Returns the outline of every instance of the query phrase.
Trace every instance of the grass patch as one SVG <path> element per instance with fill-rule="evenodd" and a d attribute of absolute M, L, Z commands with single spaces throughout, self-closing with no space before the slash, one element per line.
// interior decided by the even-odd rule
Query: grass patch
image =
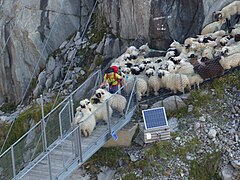
<path fill-rule="evenodd" d="M 122 179 L 123 180 L 134 180 L 138 179 L 136 175 L 134 174 L 136 173 L 128 173 L 130 174 L 126 174 Z"/>
<path fill-rule="evenodd" d="M 1 106 L 0 110 L 6 113 L 11 113 L 15 111 L 17 106 L 15 104 L 9 103 L 5 103 Z"/>
<path fill-rule="evenodd" d="M 202 160 L 198 161 L 196 160 L 192 161 L 190 171 L 189 179 L 202 180 L 208 180 L 210 179 L 219 180 L 221 179 L 218 174 L 218 170 L 221 157 L 221 152 L 213 152 L 215 153 L 208 154 L 205 156 L 204 156 Z"/>
<path fill-rule="evenodd" d="M 103 147 L 88 160 L 85 164 L 93 166 L 93 165 L 97 164 L 101 166 L 106 166 L 114 168 L 118 167 L 118 161 L 119 159 L 122 155 L 121 149 L 118 147 L 109 148 L 105 148 Z"/>
<path fill-rule="evenodd" d="M 173 154 L 175 155 L 173 156 L 178 156 L 182 161 L 186 161 L 186 157 L 187 153 L 193 154 L 198 150 L 200 143 L 199 139 L 195 137 L 193 139 L 187 142 L 186 142 L 184 146 L 178 147 L 176 148 Z"/>

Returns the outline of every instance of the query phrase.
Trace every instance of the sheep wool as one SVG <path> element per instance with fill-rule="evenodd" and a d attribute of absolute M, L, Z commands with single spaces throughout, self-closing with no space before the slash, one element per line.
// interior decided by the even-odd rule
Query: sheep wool
<path fill-rule="evenodd" d="M 240 14 L 240 1 L 235 1 L 231 3 L 223 8 L 222 9 L 221 11 L 214 12 L 214 15 L 217 20 L 225 19 L 229 21 L 231 18 L 231 16 Z"/>
<path fill-rule="evenodd" d="M 124 115 L 124 111 L 127 103 L 127 101 L 125 97 L 119 94 L 112 94 L 107 91 L 103 89 L 97 89 L 95 95 L 96 93 L 96 95 L 101 101 L 105 101 L 109 99 L 109 104 L 111 108 L 116 110 L 122 115 Z"/>
<path fill-rule="evenodd" d="M 219 61 L 224 70 L 230 69 L 235 67 L 240 66 L 240 53 L 236 53 L 234 54 L 233 54 L 229 56 L 225 57 L 221 57 L 221 60 Z"/>
<path fill-rule="evenodd" d="M 202 29 L 201 34 L 201 35 L 205 35 L 211 33 L 213 33 L 221 29 L 222 23 L 223 25 L 224 20 L 219 20 L 221 21 L 216 21 L 209 24 Z"/>
<path fill-rule="evenodd" d="M 92 113 L 87 107 L 83 108 L 79 108 L 78 106 L 77 111 L 77 112 L 75 116 L 74 121 L 78 123 L 79 125 L 80 123 L 80 127 L 82 134 L 86 137 L 87 137 L 91 135 L 96 125 L 96 121 L 94 116 L 93 115 L 91 116 Z M 80 117 L 79 111 L 80 112 L 82 113 L 82 116 Z"/>

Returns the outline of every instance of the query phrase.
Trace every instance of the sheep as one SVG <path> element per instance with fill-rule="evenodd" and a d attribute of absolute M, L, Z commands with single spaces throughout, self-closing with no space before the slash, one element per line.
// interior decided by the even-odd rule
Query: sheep
<path fill-rule="evenodd" d="M 148 43 L 145 44 L 139 47 L 139 51 L 145 55 L 146 54 L 150 51 L 150 49 L 148 45 Z"/>
<path fill-rule="evenodd" d="M 240 34 L 240 27 L 235 27 L 237 28 L 233 27 L 231 29 L 230 27 L 228 31 L 229 35 L 231 35 L 233 37 L 238 34 Z"/>
<path fill-rule="evenodd" d="M 95 118 L 92 114 L 92 113 L 88 107 L 80 103 L 80 107 L 76 108 L 76 112 L 77 111 L 74 118 L 74 123 L 79 124 L 80 124 L 80 128 L 83 135 L 86 137 L 90 136 L 96 126 L 96 122 Z"/>
<path fill-rule="evenodd" d="M 175 94 L 178 91 L 182 92 L 183 94 L 185 93 L 184 89 L 187 88 L 189 91 L 191 88 L 190 83 L 188 77 L 186 75 L 182 74 L 175 74 L 167 72 L 163 70 L 159 70 L 158 72 L 158 76 L 162 79 L 162 81 L 165 86 L 165 88 L 172 90 Z"/>
<path fill-rule="evenodd" d="M 220 50 L 221 55 L 227 55 L 228 56 L 236 53 L 240 53 L 240 48 L 238 43 L 237 45 L 227 46 L 222 47 L 221 52 Z"/>
<path fill-rule="evenodd" d="M 94 94 L 93 98 L 92 96 L 89 102 L 89 100 L 85 100 L 85 102 L 89 108 L 90 108 L 92 113 L 94 114 L 96 121 L 98 121 L 102 120 L 107 123 L 108 119 L 107 110 L 107 105 L 103 102 L 101 102 Z M 108 106 L 109 112 L 109 118 L 111 118 L 113 113 L 112 107 Z"/>
<path fill-rule="evenodd" d="M 146 72 L 147 77 L 149 77 L 148 80 L 149 91 L 152 90 L 153 90 L 155 96 L 159 95 L 158 94 L 159 89 L 164 87 L 164 86 L 161 80 L 157 75 L 155 71 L 152 69 L 148 69 Z"/>
<path fill-rule="evenodd" d="M 204 27 L 201 32 L 201 35 L 210 34 L 208 33 L 213 33 L 221 29 L 221 27 L 224 22 L 224 20 L 219 20 L 221 21 L 216 21 L 209 24 Z"/>
<path fill-rule="evenodd" d="M 218 76 L 223 75 L 224 71 L 224 70 L 219 61 L 219 58 L 218 57 L 215 59 L 207 61 L 204 64 L 206 65 L 197 64 L 199 65 L 194 66 L 194 72 L 200 75 L 203 80 Z"/>
<path fill-rule="evenodd" d="M 237 53 L 233 54 L 229 56 L 225 57 L 221 57 L 220 61 L 219 61 L 221 65 L 225 70 L 236 67 L 240 65 L 240 53 Z"/>
<path fill-rule="evenodd" d="M 127 53 L 133 56 L 137 57 L 139 55 L 139 51 L 135 46 L 131 46 L 129 47 L 128 47 L 125 53 Z"/>
<path fill-rule="evenodd" d="M 124 110 L 126 106 L 127 102 L 126 98 L 123 96 L 119 94 L 112 94 L 105 90 L 100 88 L 101 89 L 97 89 L 95 94 L 98 99 L 99 97 L 100 101 L 105 101 L 109 99 L 109 104 L 111 108 L 117 110 L 123 117 L 124 113 Z"/>
<path fill-rule="evenodd" d="M 240 1 L 235 1 L 226 6 L 220 11 L 213 12 L 214 18 L 218 20 L 226 20 L 228 28 L 229 27 L 231 26 L 230 23 L 231 16 L 240 14 Z"/>
<path fill-rule="evenodd" d="M 201 56 L 203 57 L 207 57 L 209 59 L 213 59 L 213 56 L 215 52 L 214 53 L 214 48 L 210 46 L 209 46 L 205 48 L 204 48 L 202 53 Z"/>

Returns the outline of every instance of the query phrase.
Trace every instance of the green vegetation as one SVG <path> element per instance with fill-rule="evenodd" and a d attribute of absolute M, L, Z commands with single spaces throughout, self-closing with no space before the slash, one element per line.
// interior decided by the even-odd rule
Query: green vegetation
<path fill-rule="evenodd" d="M 1 106 L 0 110 L 6 113 L 10 113 L 15 111 L 16 109 L 16 105 L 14 104 L 9 103 L 5 103 Z"/>
<path fill-rule="evenodd" d="M 41 120 L 42 116 L 41 113 L 41 109 L 40 105 L 36 104 L 22 113 L 16 118 L 10 134 L 10 136 L 9 136 L 4 149 L 6 149 L 29 130 L 30 128 L 30 121 L 32 120 L 36 123 Z M 53 102 L 48 103 L 44 104 L 44 111 L 45 115 L 51 111 L 55 106 L 61 102 L 61 99 L 58 99 L 58 100 L 54 107 L 53 106 Z M 4 124 L 5 128 L 4 128 L 3 132 L 7 133 L 9 131 L 10 125 L 8 124 Z M 2 146 L 3 139 L 1 143 L 0 144 Z M 6 135 L 7 134 L 2 135 L 5 137 Z"/>
<path fill-rule="evenodd" d="M 207 180 L 211 179 L 218 180 L 222 179 L 219 176 L 217 171 L 218 171 L 221 155 L 221 153 L 219 152 L 214 152 L 204 156 L 201 160 L 197 161 L 197 160 L 192 161 L 190 171 L 190 175 L 189 179 L 202 180 Z"/>

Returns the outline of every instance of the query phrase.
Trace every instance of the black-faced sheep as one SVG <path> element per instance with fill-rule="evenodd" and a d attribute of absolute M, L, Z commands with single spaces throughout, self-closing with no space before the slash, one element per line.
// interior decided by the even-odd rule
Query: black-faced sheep
<path fill-rule="evenodd" d="M 229 27 L 231 26 L 230 23 L 231 16 L 240 14 L 240 1 L 235 1 L 231 3 L 223 8 L 222 9 L 221 11 L 217 11 L 213 13 L 213 14 L 215 18 L 215 19 L 220 20 L 224 20 L 224 18 L 227 22 L 227 26 Z"/>
<path fill-rule="evenodd" d="M 148 84 L 150 93 L 152 90 L 154 93 L 154 95 L 158 95 L 158 93 L 159 89 L 164 87 L 164 86 L 161 79 L 158 76 L 155 71 L 156 70 L 150 69 L 149 68 L 146 72 L 146 76 L 148 77 Z"/>
<path fill-rule="evenodd" d="M 185 88 L 187 88 L 189 91 L 191 88 L 190 83 L 188 77 L 186 75 L 182 74 L 178 74 L 170 73 L 166 71 L 162 70 L 159 70 L 158 73 L 159 78 L 161 78 L 163 83 L 164 84 L 166 89 L 170 89 L 171 90 L 175 93 L 177 93 L 177 91 L 179 91 L 183 93 L 185 92 Z"/>
<path fill-rule="evenodd" d="M 103 102 L 109 99 L 109 104 L 111 108 L 116 110 L 122 115 L 124 115 L 124 111 L 127 103 L 127 101 L 125 97 L 119 94 L 112 94 L 105 90 L 100 88 L 101 89 L 97 89 L 95 95 L 98 99 Z"/>
<path fill-rule="evenodd" d="M 225 57 L 221 57 L 220 61 L 219 61 L 221 65 L 223 68 L 224 69 L 226 70 L 227 69 L 233 68 L 239 66 L 240 66 L 240 53 L 237 53 L 233 54 L 229 56 Z"/>
<path fill-rule="evenodd" d="M 90 107 L 92 113 L 94 114 L 96 121 L 98 121 L 102 120 L 106 122 L 107 124 L 108 119 L 107 108 L 107 104 L 103 102 L 102 102 L 94 95 L 92 98 L 91 96 L 90 103 L 88 102 L 90 101 L 85 99 L 85 103 Z M 111 107 L 110 108 L 110 104 L 108 107 L 109 111 L 109 118 L 111 118 L 113 113 L 113 111 Z"/>
<path fill-rule="evenodd" d="M 90 136 L 94 129 L 96 125 L 96 121 L 94 116 L 93 116 L 91 111 L 90 110 L 87 106 L 83 105 L 83 103 L 80 103 L 80 107 L 79 107 L 75 110 L 77 111 L 74 118 L 74 124 L 80 124 L 80 128 L 83 135 L 86 137 Z"/>
<path fill-rule="evenodd" d="M 201 35 L 210 34 L 208 33 L 213 33 L 221 29 L 221 27 L 225 20 L 218 20 L 220 21 L 216 21 L 209 24 L 204 27 L 201 32 Z"/>
<path fill-rule="evenodd" d="M 226 56 L 228 56 L 236 53 L 240 53 L 240 44 L 236 44 L 238 45 L 226 46 L 222 47 L 221 52 L 220 50 L 221 54 L 221 55 Z"/>

